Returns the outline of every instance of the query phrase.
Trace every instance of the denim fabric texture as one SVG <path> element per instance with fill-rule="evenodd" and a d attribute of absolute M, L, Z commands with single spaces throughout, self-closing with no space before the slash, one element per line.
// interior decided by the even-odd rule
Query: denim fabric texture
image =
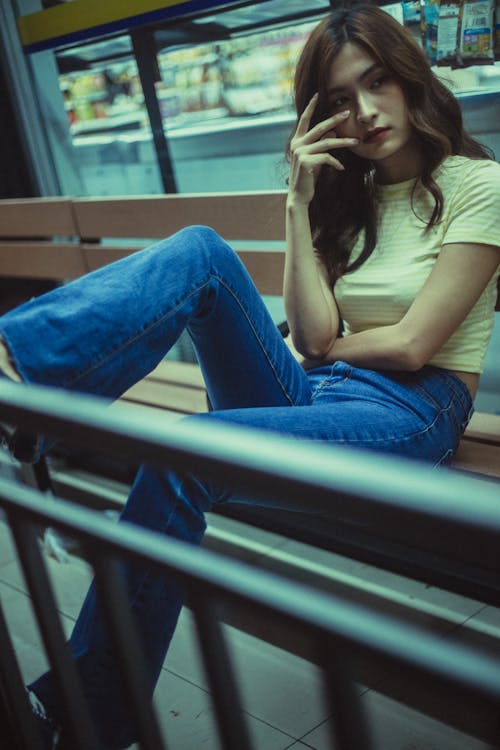
<path fill-rule="evenodd" d="M 23 381 L 90 393 L 112 401 L 145 376 L 160 362 L 185 328 L 189 331 L 203 372 L 213 411 L 186 419 L 216 420 L 305 439 L 345 445 L 421 460 L 436 466 L 450 461 L 473 411 L 467 387 L 453 374 L 437 367 L 426 367 L 415 373 L 370 371 L 337 362 L 306 371 L 294 360 L 252 281 L 236 254 L 214 231 L 206 227 L 190 227 L 161 242 L 33 300 L 1 317 L 0 330 Z M 223 486 L 216 487 L 195 477 L 144 467 L 139 470 L 121 519 L 197 545 L 201 541 L 206 525 L 204 515 L 218 502 L 232 501 Z M 112 653 L 91 586 L 69 642 L 105 748 L 125 748 L 135 740 L 134 728 L 121 700 L 119 666 L 113 664 Z M 124 564 L 127 585 L 151 674 L 151 690 L 157 681 L 182 605 L 182 591 L 175 580 Z M 31 685 L 53 719 L 64 722 L 50 672 Z"/>

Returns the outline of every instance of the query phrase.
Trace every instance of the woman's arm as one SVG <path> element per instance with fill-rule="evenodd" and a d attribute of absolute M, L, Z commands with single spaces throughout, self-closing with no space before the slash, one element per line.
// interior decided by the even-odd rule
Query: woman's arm
<path fill-rule="evenodd" d="M 286 203 L 286 229 L 287 243 L 284 280 L 284 296 L 286 316 L 294 346 L 302 355 L 313 358 L 321 358 L 332 346 L 338 334 L 339 324 L 339 316 L 337 306 L 324 267 L 317 256 L 312 244 L 307 206 Z"/>
<path fill-rule="evenodd" d="M 338 310 L 326 271 L 313 246 L 308 212 L 308 208 L 314 194 L 316 180 L 323 165 L 328 165 L 340 170 L 344 167 L 330 154 L 329 150 L 355 144 L 358 140 L 336 138 L 334 127 L 349 114 L 343 113 L 329 118 L 310 129 L 310 122 L 318 97 L 313 97 L 300 119 L 291 146 L 291 162 L 286 211 L 286 247 L 284 285 L 284 298 L 286 315 L 294 345 L 302 355 L 313 358 L 323 358 L 331 348 L 338 334 L 339 320 Z"/>
<path fill-rule="evenodd" d="M 469 243 L 455 243 L 444 245 L 429 277 L 407 312 L 399 323 L 354 334 L 337 340 L 330 349 L 325 360 L 343 360 L 360 367 L 414 371 L 424 366 L 445 343 L 466 317 L 484 290 L 500 262 L 500 248 L 495 246 Z"/>

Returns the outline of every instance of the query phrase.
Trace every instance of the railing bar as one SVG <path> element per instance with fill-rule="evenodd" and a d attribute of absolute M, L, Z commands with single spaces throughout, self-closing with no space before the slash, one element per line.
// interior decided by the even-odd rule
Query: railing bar
<path fill-rule="evenodd" d="M 394 666 L 407 665 L 432 678 L 455 683 L 472 698 L 476 694 L 476 703 L 497 707 L 500 699 L 500 660 L 483 654 L 474 648 L 444 641 L 416 626 L 393 620 L 384 615 L 345 601 L 340 597 L 310 590 L 301 585 L 263 571 L 250 571 L 248 566 L 236 561 L 227 562 L 221 555 L 201 549 L 186 549 L 185 545 L 163 536 L 131 525 L 103 523 L 98 514 L 87 509 L 48 500 L 41 506 L 36 492 L 0 479 L 0 503 L 42 523 L 49 520 L 51 524 L 110 550 L 125 552 L 135 559 L 146 561 L 157 569 L 173 571 L 188 582 L 196 578 L 228 595 L 250 602 L 262 612 L 271 611 L 282 617 L 290 617 L 301 625 L 317 627 L 321 630 L 334 632 L 344 641 L 352 642 L 357 648 L 386 659 Z M 411 634 L 413 647 L 408 650 L 407 641 Z M 303 601 L 309 602 L 306 611 L 300 606 Z"/>
<path fill-rule="evenodd" d="M 205 670 L 208 678 L 221 741 L 225 750 L 251 750 L 252 746 L 242 706 L 239 688 L 221 625 L 216 616 L 214 604 L 205 593 L 196 588 L 190 597 L 190 603 L 194 616 Z"/>
<path fill-rule="evenodd" d="M 14 720 L 16 732 L 20 735 L 23 746 L 26 750 L 44 750 L 35 718 L 30 708 L 27 695 L 10 636 L 2 606 L 0 605 L 0 671 L 3 682 L 7 681 L 9 702 L 7 707 L 9 711 L 8 719 L 11 724 Z M 3 725 L 2 734 L 5 740 L 7 725 Z"/>
<path fill-rule="evenodd" d="M 475 478 L 459 476 L 445 469 L 433 472 L 407 459 L 386 457 L 383 462 L 366 452 L 341 446 L 309 445 L 304 441 L 262 433 L 257 441 L 244 429 L 231 426 L 184 421 L 158 424 L 151 416 L 138 413 L 131 424 L 129 413 L 103 408 L 101 400 L 84 394 L 65 393 L 57 389 L 1 381 L 0 406 L 6 420 L 15 422 L 28 431 L 33 429 L 121 457 L 163 466 L 167 465 L 190 472 L 194 462 L 201 477 L 220 477 L 222 471 L 235 491 L 256 494 L 275 501 L 277 495 L 286 496 L 288 509 L 303 508 L 304 494 L 310 495 L 311 511 L 328 512 L 331 518 L 345 518 L 355 525 L 367 525 L 372 533 L 386 539 L 397 538 L 402 544 L 409 543 L 418 533 L 421 548 L 431 552 L 437 547 L 451 557 L 482 566 L 491 571 L 499 571 L 498 538 L 500 531 L 500 515 L 494 486 Z M 446 521 L 449 532 L 443 536 L 440 523 Z M 469 498 L 474 496 L 474 511 Z"/>
<path fill-rule="evenodd" d="M 130 611 L 130 606 L 119 564 L 116 559 L 108 555 L 92 553 L 92 563 L 96 576 L 95 581 L 100 600 L 99 604 L 102 608 L 109 630 L 109 636 L 115 650 L 116 664 L 120 664 L 120 670 L 124 677 L 124 686 L 136 724 L 141 748 L 145 750 L 167 750 L 153 705 L 152 692 L 152 679 L 148 679 L 143 648 L 140 643 L 138 633 Z"/>
<path fill-rule="evenodd" d="M 322 646 L 321 652 L 323 676 L 326 693 L 332 708 L 332 717 L 333 745 L 340 750 L 372 750 L 373 746 L 361 697 L 352 678 L 349 663 L 349 656 L 334 643 L 332 638 L 323 638 L 318 641 Z M 351 651 L 350 658 L 354 657 Z"/>
<path fill-rule="evenodd" d="M 38 540 L 31 525 L 22 524 L 16 519 L 11 518 L 10 522 L 24 574 L 32 600 L 37 620 L 59 693 L 59 698 L 68 723 L 64 728 L 67 732 L 75 750 L 86 750 L 99 747 L 88 708 L 82 692 L 81 684 L 64 633 L 60 619 L 57 613 L 57 608 L 48 573 L 39 548 Z"/>
<path fill-rule="evenodd" d="M 104 546 L 109 550 L 121 550 L 124 546 L 132 558 L 147 560 L 158 568 L 174 570 L 186 581 L 196 577 L 231 596 L 235 602 L 248 600 L 261 613 L 273 612 L 285 619 L 285 614 L 305 627 L 315 626 L 324 632 L 332 628 L 348 649 L 354 647 L 368 659 L 384 659 L 388 665 L 411 669 L 420 685 L 431 676 L 434 684 L 446 685 L 464 706 L 468 700 L 473 711 L 484 717 L 487 723 L 487 736 L 498 736 L 497 728 L 492 729 L 491 716 L 496 715 L 500 701 L 499 660 L 493 655 L 486 656 L 472 647 L 465 647 L 441 639 L 413 626 L 395 621 L 359 606 L 348 604 L 337 596 L 326 596 L 260 571 L 249 571 L 247 567 L 232 561 L 230 565 L 218 556 L 204 550 L 188 549 L 171 539 L 166 545 L 164 537 L 122 524 L 118 526 L 102 522 L 100 515 L 81 508 L 48 500 L 41 511 L 38 496 L 25 488 L 16 487 L 16 492 L 9 493 L 19 501 L 18 512 L 39 521 L 49 518 L 63 529 L 76 529 L 83 539 L 93 539 L 96 546 Z M 0 482 L 0 492 L 12 487 L 12 483 Z M 8 496 L 3 500 L 6 507 L 12 507 Z M 308 602 L 305 611 L 303 604 L 306 597 Z M 421 701 L 409 704 L 417 707 Z M 411 649 L 407 644 L 411 635 Z"/>

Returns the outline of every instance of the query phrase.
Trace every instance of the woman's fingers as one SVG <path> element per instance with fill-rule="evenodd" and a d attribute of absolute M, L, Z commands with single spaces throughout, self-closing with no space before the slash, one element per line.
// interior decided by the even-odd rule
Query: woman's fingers
<path fill-rule="evenodd" d="M 346 111 L 339 113 L 323 120 L 310 129 L 303 137 L 304 141 L 311 142 L 323 137 L 328 131 L 335 130 L 337 126 L 349 117 L 350 111 L 346 110 Z"/>
<path fill-rule="evenodd" d="M 293 149 L 293 161 L 299 171 L 304 170 L 312 174 L 316 174 L 318 166 L 326 165 L 330 165 L 337 169 L 343 169 L 342 164 L 329 152 L 334 149 L 348 148 L 358 144 L 360 140 L 353 138 L 330 138 L 332 137 L 319 140 L 310 144 L 302 144 Z"/>
<path fill-rule="evenodd" d="M 296 155 L 302 151 L 312 154 L 338 148 L 347 148 L 355 146 L 359 143 L 359 139 L 353 138 L 337 138 L 334 126 L 339 124 L 338 115 L 329 118 L 308 131 L 305 135 L 301 136 L 296 133 L 291 142 L 291 152 Z"/>
<path fill-rule="evenodd" d="M 316 93 L 312 97 L 299 119 L 296 130 L 295 135 L 299 137 L 305 135 L 309 131 L 311 119 L 318 100 L 318 94 Z"/>
<path fill-rule="evenodd" d="M 301 166 L 310 174 L 316 175 L 321 167 L 326 166 L 331 166 L 336 169 L 342 171 L 345 169 L 342 163 L 335 157 L 328 153 L 321 153 L 303 160 Z"/>
<path fill-rule="evenodd" d="M 359 144 L 359 139 L 353 138 L 324 138 L 309 145 L 302 148 L 307 149 L 308 153 L 312 154 L 330 150 L 330 149 L 343 148 L 348 148 Z"/>
<path fill-rule="evenodd" d="M 341 161 L 327 152 L 311 155 L 303 155 L 296 159 L 292 165 L 291 172 L 290 187 L 302 189 L 306 188 L 309 193 L 320 171 L 323 166 L 329 166 L 339 171 L 344 171 L 344 167 Z M 306 178 L 306 183 L 302 182 L 303 178 Z M 312 184 L 308 185 L 311 178 Z"/>
<path fill-rule="evenodd" d="M 295 198 L 306 204 L 312 200 L 314 194 L 315 184 L 320 171 L 323 166 L 329 166 L 341 172 L 345 169 L 341 161 L 331 154 L 331 150 L 352 147 L 360 142 L 355 138 L 338 138 L 336 129 L 350 114 L 348 110 L 331 116 L 311 127 L 311 121 L 319 96 L 315 95 L 310 101 L 299 119 L 296 131 L 290 145 L 292 154 L 291 169 L 289 181 L 289 191 L 294 193 Z"/>
<path fill-rule="evenodd" d="M 319 168 L 325 165 L 330 166 L 338 170 L 343 171 L 344 167 L 342 163 L 329 152 L 334 149 L 348 148 L 358 144 L 359 140 L 355 138 L 340 138 L 328 137 L 308 144 L 302 143 L 292 148 L 293 156 L 294 173 L 296 177 L 302 172 L 316 177 L 319 171 Z"/>

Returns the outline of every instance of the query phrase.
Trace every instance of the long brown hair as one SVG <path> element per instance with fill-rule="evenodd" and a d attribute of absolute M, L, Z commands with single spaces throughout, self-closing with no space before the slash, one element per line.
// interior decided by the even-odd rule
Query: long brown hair
<path fill-rule="evenodd" d="M 347 42 L 354 42 L 370 54 L 401 85 L 408 107 L 410 121 L 425 160 L 420 182 L 433 196 L 435 205 L 427 226 L 428 230 L 440 220 L 443 209 L 443 194 L 431 174 L 446 156 L 458 154 L 480 159 L 492 159 L 492 154 L 464 131 L 459 102 L 433 73 L 425 55 L 411 33 L 381 8 L 365 4 L 352 4 L 336 9 L 314 28 L 300 56 L 295 75 L 295 101 L 297 121 L 315 92 L 320 94 L 310 127 L 331 115 L 328 93 L 328 80 L 333 59 Z M 334 151 L 346 168 L 343 173 L 325 165 L 321 170 L 309 212 L 315 247 L 323 259 L 333 281 L 344 273 L 358 268 L 369 256 L 375 247 L 377 236 L 374 174 L 371 162 L 345 149 Z M 349 264 L 350 253 L 362 228 L 365 232 L 364 248 L 356 260 Z M 289 158 L 292 133 L 286 149 Z"/>

